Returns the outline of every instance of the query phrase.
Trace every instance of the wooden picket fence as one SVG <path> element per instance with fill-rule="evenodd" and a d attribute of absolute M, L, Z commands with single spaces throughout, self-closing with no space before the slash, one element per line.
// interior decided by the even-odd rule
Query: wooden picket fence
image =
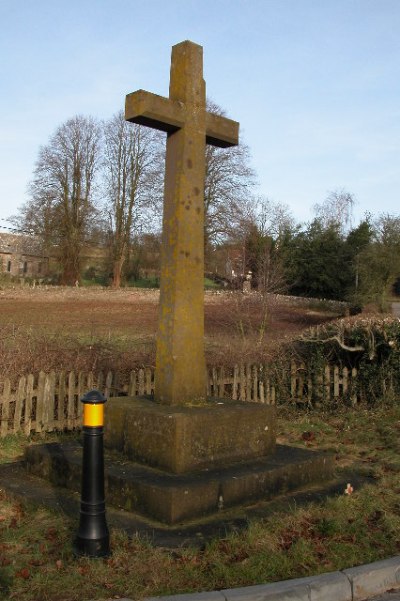
<path fill-rule="evenodd" d="M 342 401 L 346 400 L 350 405 L 354 406 L 362 400 L 363 394 L 357 379 L 358 371 L 356 368 L 339 367 L 338 365 L 333 365 L 327 364 L 317 371 L 310 371 L 305 364 L 292 361 L 290 365 L 290 399 L 294 401 L 298 404 L 308 404 L 309 406 L 334 403 L 341 399 Z"/>
<path fill-rule="evenodd" d="M 131 396 L 152 395 L 154 391 L 154 371 L 149 368 L 135 370 L 125 376 L 112 372 L 106 373 L 40 372 L 37 377 L 31 374 L 20 378 L 14 387 L 8 379 L 0 380 L 0 436 L 4 438 L 7 434 L 22 432 L 28 435 L 32 432 L 44 432 L 72 430 L 80 427 L 82 419 L 82 404 L 80 400 L 84 393 L 94 388 L 98 389 L 108 398 L 121 395 Z M 344 399 L 354 405 L 360 400 L 360 392 L 357 383 L 357 370 L 327 365 L 317 374 L 309 372 L 304 364 L 292 362 L 288 368 L 272 371 L 270 367 L 259 365 L 239 365 L 230 370 L 222 367 L 209 369 L 207 373 L 207 395 L 211 397 L 228 398 L 235 400 L 271 404 L 283 401 L 291 401 L 297 404 L 305 404 L 332 403 Z"/>
<path fill-rule="evenodd" d="M 110 372 L 104 374 L 64 372 L 58 373 L 53 371 L 49 373 L 40 372 L 37 377 L 31 374 L 20 378 L 15 387 L 7 378 L 0 385 L 0 437 L 12 433 L 23 432 L 28 435 L 32 432 L 44 432 L 72 430 L 80 426 L 82 419 L 82 405 L 79 401 L 85 392 L 94 388 L 98 389 L 108 398 L 121 395 L 131 396 L 152 395 L 154 391 L 154 371 L 149 368 L 132 371 L 128 376 Z M 207 396 L 229 397 L 235 400 L 268 403 L 275 403 L 275 389 L 269 380 L 262 377 L 262 367 L 246 365 L 235 366 L 231 374 L 223 368 L 209 370 L 207 380 Z"/>

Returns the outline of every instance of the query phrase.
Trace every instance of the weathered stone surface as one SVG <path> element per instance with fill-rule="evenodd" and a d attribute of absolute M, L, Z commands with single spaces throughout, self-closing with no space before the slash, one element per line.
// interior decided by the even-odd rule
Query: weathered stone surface
<path fill-rule="evenodd" d="M 360 601 L 374 595 L 381 594 L 390 589 L 400 587 L 400 557 L 396 557 L 349 569 L 342 570 L 352 584 L 353 596 L 354 601 Z"/>
<path fill-rule="evenodd" d="M 110 398 L 105 409 L 105 446 L 124 453 L 128 457 L 146 464 L 176 473 L 180 473 L 234 463 L 267 455 L 274 450 L 276 434 L 275 429 L 275 407 L 266 405 L 227 401 L 210 400 L 207 404 L 196 407 L 165 407 L 145 398 L 126 398 Z"/>
<path fill-rule="evenodd" d="M 178 524 L 187 520 L 200 519 L 223 508 L 232 508 L 261 499 L 266 500 L 275 496 L 318 481 L 323 473 L 325 477 L 331 476 L 333 471 L 333 460 L 331 456 L 302 449 L 278 446 L 275 453 L 271 456 L 213 469 L 200 470 L 186 474 L 172 474 L 129 461 L 125 457 L 114 453 L 105 457 L 105 484 L 107 505 L 138 513 L 168 525 Z M 28 447 L 26 454 L 29 471 L 34 475 L 47 478 L 55 485 L 76 490 L 80 489 L 82 448 L 78 443 L 52 444 Z"/>
<path fill-rule="evenodd" d="M 126 97 L 126 119 L 132 122 L 162 130 L 168 132 L 166 160 L 160 290 L 160 301 L 156 361 L 156 383 L 155 398 L 159 403 L 169 405 L 186 405 L 198 400 L 205 400 L 206 393 L 204 347 L 204 208 L 205 143 L 225 147 L 238 144 L 238 123 L 220 116 L 207 113 L 203 66 L 202 47 L 186 40 L 172 48 L 169 99 L 140 90 Z"/>

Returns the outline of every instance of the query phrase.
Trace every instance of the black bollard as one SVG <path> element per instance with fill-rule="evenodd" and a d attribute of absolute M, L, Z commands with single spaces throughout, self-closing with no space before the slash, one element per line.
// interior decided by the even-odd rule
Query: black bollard
<path fill-rule="evenodd" d="M 104 557 L 110 555 L 109 538 L 109 533 L 106 521 L 105 510 L 104 477 L 103 430 L 104 418 L 104 404 L 107 400 L 98 390 L 92 390 L 83 396 L 81 401 L 84 405 L 83 416 L 83 449 L 81 503 L 79 526 L 77 536 L 74 542 L 74 553 L 79 556 L 98 557 Z"/>

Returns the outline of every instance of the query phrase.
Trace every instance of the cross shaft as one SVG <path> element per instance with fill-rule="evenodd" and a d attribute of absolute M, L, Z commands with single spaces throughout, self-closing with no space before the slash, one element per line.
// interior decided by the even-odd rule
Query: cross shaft
<path fill-rule="evenodd" d="M 205 83 L 203 79 L 202 47 L 186 40 L 172 48 L 169 99 L 140 90 L 126 97 L 125 118 L 129 121 L 167 132 L 163 225 L 161 260 L 160 303 L 157 341 L 155 398 L 158 402 L 169 405 L 186 405 L 205 400 L 206 394 L 204 343 L 204 191 L 205 167 L 205 143 L 227 148 L 238 143 L 238 123 L 224 117 L 212 114 L 206 111 Z"/>

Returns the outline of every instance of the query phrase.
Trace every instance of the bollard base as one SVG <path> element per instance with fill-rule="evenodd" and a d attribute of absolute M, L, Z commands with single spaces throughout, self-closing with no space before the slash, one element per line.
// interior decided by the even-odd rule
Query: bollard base
<path fill-rule="evenodd" d="M 80 557 L 99 558 L 109 557 L 111 554 L 109 542 L 109 537 L 108 535 L 100 539 L 95 540 L 85 539 L 77 536 L 73 544 L 73 552 L 76 557 Z"/>

